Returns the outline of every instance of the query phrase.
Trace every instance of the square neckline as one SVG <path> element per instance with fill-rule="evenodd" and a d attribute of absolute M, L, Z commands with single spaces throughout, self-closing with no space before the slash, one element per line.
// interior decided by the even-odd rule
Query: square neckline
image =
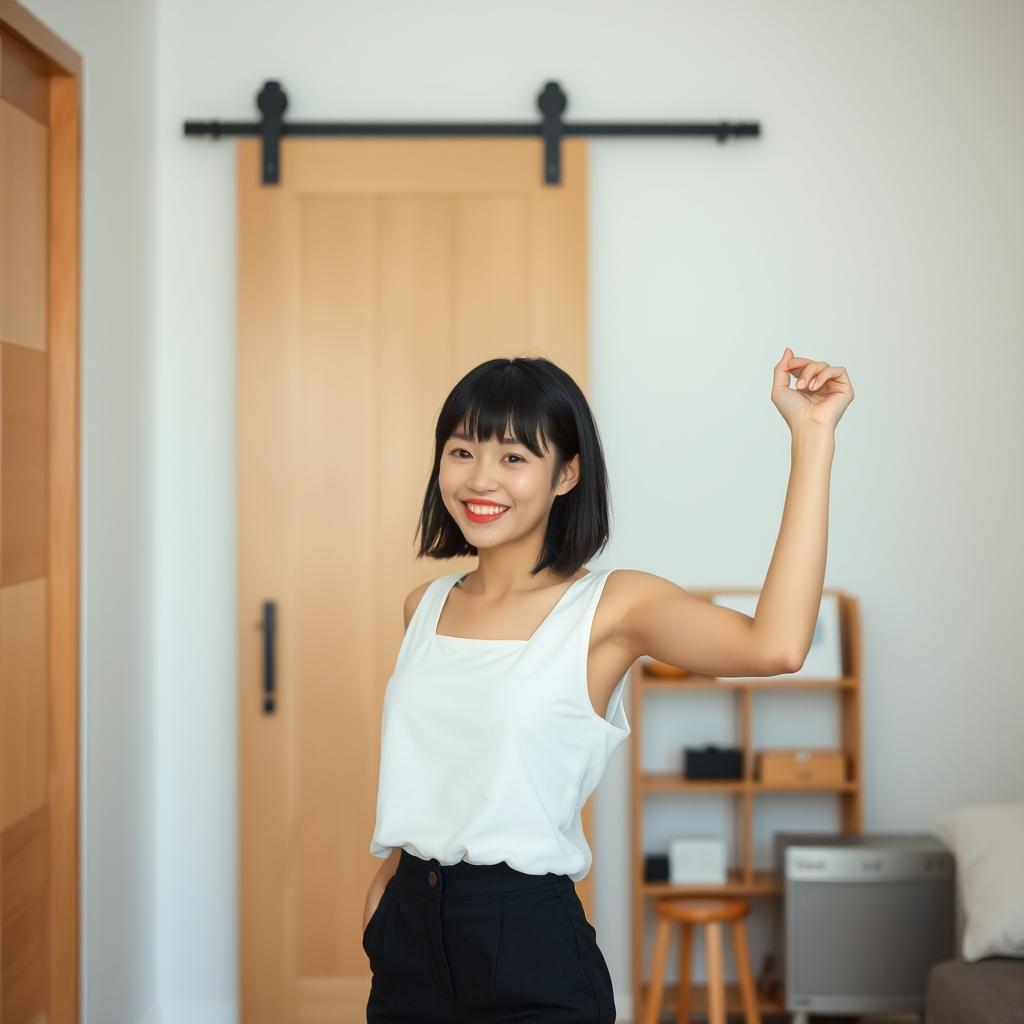
<path fill-rule="evenodd" d="M 436 641 L 444 642 L 453 641 L 459 644 L 504 645 L 526 646 L 535 639 L 576 585 L 597 574 L 598 570 L 589 570 L 585 575 L 572 581 L 528 639 L 510 638 L 497 639 L 464 637 L 438 633 L 437 628 L 449 595 L 455 585 L 467 576 L 469 572 L 452 574 L 439 599 L 437 611 L 433 618 L 430 629 L 431 637 Z"/>

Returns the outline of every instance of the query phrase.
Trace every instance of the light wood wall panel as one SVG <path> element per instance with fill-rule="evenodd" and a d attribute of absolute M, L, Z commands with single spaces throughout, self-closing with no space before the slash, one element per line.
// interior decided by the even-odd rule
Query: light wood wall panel
<path fill-rule="evenodd" d="M 78 618 L 79 614 L 79 333 L 80 57 L 15 0 L 0 0 L 0 1024 L 76 1024 L 79 1018 Z"/>
<path fill-rule="evenodd" d="M 31 114 L 20 109 L 7 99 L 0 99 L 0 244 L 3 248 L 3 258 L 0 264 L 0 340 L 41 350 L 47 348 L 47 127 Z"/>

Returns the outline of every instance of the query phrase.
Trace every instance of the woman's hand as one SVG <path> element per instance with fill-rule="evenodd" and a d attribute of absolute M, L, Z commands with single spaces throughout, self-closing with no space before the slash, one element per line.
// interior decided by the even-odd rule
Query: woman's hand
<path fill-rule="evenodd" d="M 366 929 L 378 906 L 383 895 L 383 891 L 377 892 L 377 898 L 373 900 L 373 887 L 368 894 L 366 904 L 364 908 L 364 916 L 362 924 L 362 933 L 365 934 Z"/>
<path fill-rule="evenodd" d="M 364 934 L 371 919 L 376 912 L 388 886 L 396 870 L 398 858 L 393 856 L 383 864 L 374 878 L 368 890 L 364 906 L 364 913 L 362 930 Z"/>
<path fill-rule="evenodd" d="M 827 363 L 796 356 L 787 346 L 780 361 L 775 365 L 771 398 L 793 432 L 804 429 L 833 430 L 847 407 L 855 396 L 845 368 L 831 366 Z M 791 374 L 797 377 L 796 388 L 790 388 L 789 380 Z"/>

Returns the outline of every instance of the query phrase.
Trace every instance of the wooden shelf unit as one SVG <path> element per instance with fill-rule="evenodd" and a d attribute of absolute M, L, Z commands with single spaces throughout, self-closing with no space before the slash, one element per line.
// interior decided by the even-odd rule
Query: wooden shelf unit
<path fill-rule="evenodd" d="M 649 985 L 645 972 L 645 939 L 650 900 L 667 895 L 704 896 L 733 895 L 781 900 L 782 882 L 774 870 L 754 869 L 752 851 L 753 802 L 757 793 L 836 793 L 839 800 L 840 832 L 847 833 L 862 830 L 861 765 L 861 639 L 858 600 L 840 590 L 824 587 L 823 594 L 838 597 L 843 676 L 839 679 L 791 679 L 787 676 L 744 678 L 719 678 L 696 675 L 668 677 L 650 675 L 639 661 L 630 670 L 629 690 L 630 696 L 632 802 L 632 960 L 634 1020 L 640 1020 Z M 839 743 L 847 758 L 848 780 L 836 785 L 766 785 L 754 779 L 754 749 L 752 745 L 752 706 L 755 691 L 836 690 L 839 715 Z M 738 798 L 732 819 L 737 832 L 731 845 L 741 844 L 742 863 L 730 867 L 725 885 L 677 885 L 644 879 L 644 852 L 643 843 L 644 799 L 648 793 L 688 795 L 714 793 Z M 688 780 L 675 773 L 649 772 L 642 770 L 645 698 L 651 691 L 681 694 L 685 689 L 704 690 L 712 688 L 731 691 L 734 696 L 735 745 L 742 749 L 743 779 L 723 781 Z M 759 594 L 758 589 L 723 587 L 688 591 L 708 601 L 716 594 Z M 784 996 L 768 999 L 758 994 L 762 1015 L 784 1013 Z M 706 986 L 693 982 L 691 1011 L 700 1015 L 706 1007 Z M 674 1014 L 677 985 L 666 985 L 661 1015 Z M 735 984 L 729 983 L 727 997 L 730 1010 L 741 1007 Z M 759 958 L 751 963 L 756 982 L 762 965 Z"/>

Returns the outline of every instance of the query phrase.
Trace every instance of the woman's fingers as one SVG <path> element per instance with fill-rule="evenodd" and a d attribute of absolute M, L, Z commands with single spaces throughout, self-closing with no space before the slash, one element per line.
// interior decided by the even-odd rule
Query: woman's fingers
<path fill-rule="evenodd" d="M 827 367 L 827 368 L 815 374 L 808 384 L 808 390 L 816 390 L 829 379 L 835 377 L 839 371 L 833 367 Z"/>
<path fill-rule="evenodd" d="M 838 367 L 830 366 L 828 370 L 819 375 L 815 387 L 819 387 L 824 384 L 829 380 L 842 380 L 846 375 L 846 371 L 845 367 Z"/>
<path fill-rule="evenodd" d="M 827 362 L 793 355 L 786 362 L 785 356 L 776 369 L 785 364 L 787 375 L 791 375 L 797 378 L 795 385 L 797 390 L 816 391 L 828 380 L 841 375 L 846 371 L 841 367 L 831 367 Z M 777 378 L 777 385 L 782 378 Z"/>
<path fill-rule="evenodd" d="M 802 370 L 797 381 L 796 386 L 798 390 L 806 389 L 814 377 L 827 367 L 827 363 L 819 361 L 809 362 Z"/>

